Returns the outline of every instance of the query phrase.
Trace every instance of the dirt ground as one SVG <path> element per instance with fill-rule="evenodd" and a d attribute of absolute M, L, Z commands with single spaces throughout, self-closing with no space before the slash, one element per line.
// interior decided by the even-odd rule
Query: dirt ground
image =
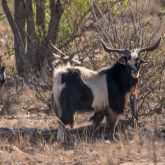
<path fill-rule="evenodd" d="M 129 126 L 125 129 L 125 133 L 119 133 L 119 142 L 114 142 L 109 138 L 107 138 L 104 132 L 96 133 L 98 135 L 92 140 L 90 139 L 88 134 L 87 127 L 91 124 L 88 120 L 93 113 L 83 113 L 75 115 L 75 126 L 74 131 L 71 132 L 71 136 L 74 137 L 74 146 L 70 147 L 61 147 L 56 141 L 57 125 L 57 121 L 56 117 L 48 113 L 47 107 L 40 100 L 35 97 L 35 92 L 27 87 L 24 87 L 20 96 L 17 96 L 10 106 L 8 114 L 1 114 L 0 127 L 0 164 L 21 164 L 34 165 L 38 164 L 49 165 L 69 165 L 67 164 L 76 165 L 80 165 L 105 164 L 110 165 L 123 164 L 125 165 L 142 164 L 146 165 L 151 164 L 158 164 L 162 165 L 165 164 L 165 113 L 164 109 L 160 114 L 155 114 L 143 116 L 140 116 L 138 125 L 133 128 Z"/>
<path fill-rule="evenodd" d="M 92 115 L 92 112 L 77 114 L 75 116 L 75 124 L 74 129 L 70 131 L 70 135 L 74 140 L 74 146 L 61 147 L 56 141 L 57 127 L 57 118 L 49 112 L 46 104 L 42 102 L 40 96 L 36 97 L 35 91 L 24 85 L 23 88 L 15 92 L 15 87 L 10 87 L 14 89 L 5 89 L 5 91 L 0 93 L 0 165 L 69 165 L 144 165 L 165 165 L 165 109 L 162 109 L 158 112 L 139 116 L 139 123 L 133 127 L 129 125 L 127 125 L 123 132 L 118 132 L 119 142 L 114 142 L 107 136 L 107 132 L 104 128 L 104 122 L 100 129 L 95 135 L 94 139 L 90 139 L 90 124 L 89 119 Z M 14 66 L 13 36 L 7 20 L 0 21 L 0 30 L 1 34 L 0 41 L 0 55 L 5 62 L 7 75 L 13 74 Z M 0 4 L 0 14 L 4 13 Z M 144 12 L 150 13 L 150 8 Z M 152 10 L 155 11 L 155 3 Z M 46 94 L 50 98 L 50 92 Z M 162 26 L 162 31 L 164 31 L 164 26 Z"/>

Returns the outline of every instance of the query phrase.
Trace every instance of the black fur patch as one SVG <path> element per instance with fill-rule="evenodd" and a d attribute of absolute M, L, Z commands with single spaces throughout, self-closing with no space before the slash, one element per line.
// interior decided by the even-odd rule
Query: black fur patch
<path fill-rule="evenodd" d="M 93 108 L 91 107 L 93 100 L 93 95 L 91 90 L 88 86 L 84 84 L 82 79 L 81 78 L 81 74 L 79 70 L 75 68 L 71 68 L 73 69 L 68 69 L 67 73 L 63 73 L 62 78 L 62 84 L 64 84 L 65 85 L 61 92 L 60 98 L 60 102 L 62 113 L 62 115 L 60 119 L 63 123 L 67 125 L 68 124 L 72 125 L 74 121 L 73 122 L 73 117 L 75 112 L 83 109 L 84 110 L 90 110 Z"/>
<path fill-rule="evenodd" d="M 108 98 L 110 107 L 115 113 L 120 114 L 124 113 L 124 111 L 128 98 L 127 98 L 129 93 L 131 90 L 136 84 L 138 80 L 132 77 L 131 74 L 132 69 L 128 66 L 126 64 L 126 66 L 119 63 L 117 63 L 110 68 L 109 68 L 101 70 L 100 73 L 104 73 L 107 74 L 107 78 L 108 94 Z"/>

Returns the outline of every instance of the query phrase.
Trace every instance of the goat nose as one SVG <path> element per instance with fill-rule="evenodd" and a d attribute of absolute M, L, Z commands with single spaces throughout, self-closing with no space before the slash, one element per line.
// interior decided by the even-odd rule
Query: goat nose
<path fill-rule="evenodd" d="M 133 66 L 132 71 L 134 73 L 138 72 L 138 70 L 135 66 L 134 68 Z"/>
<path fill-rule="evenodd" d="M 137 69 L 135 69 L 134 68 L 133 73 L 136 73 L 137 71 Z"/>

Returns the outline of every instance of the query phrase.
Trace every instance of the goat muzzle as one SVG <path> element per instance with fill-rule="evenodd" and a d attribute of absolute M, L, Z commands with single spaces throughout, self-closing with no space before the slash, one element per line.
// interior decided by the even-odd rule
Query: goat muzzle
<path fill-rule="evenodd" d="M 135 71 L 133 69 L 131 74 L 133 78 L 138 78 L 139 76 L 139 71 Z"/>

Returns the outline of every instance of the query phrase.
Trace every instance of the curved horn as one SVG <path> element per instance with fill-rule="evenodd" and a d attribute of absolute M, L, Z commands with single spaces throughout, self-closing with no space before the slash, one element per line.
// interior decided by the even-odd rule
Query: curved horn
<path fill-rule="evenodd" d="M 63 56 L 65 56 L 65 54 L 60 50 L 50 41 L 51 44 L 53 48 L 57 51 Z"/>
<path fill-rule="evenodd" d="M 141 53 L 145 51 L 152 51 L 156 49 L 159 45 L 161 40 L 161 37 L 160 37 L 157 42 L 150 46 L 144 48 L 138 49 L 137 48 L 137 53 Z"/>
<path fill-rule="evenodd" d="M 77 60 L 73 59 L 72 58 L 72 62 L 77 65 L 81 65 L 81 62 Z"/>
<path fill-rule="evenodd" d="M 101 38 L 100 39 L 101 41 L 105 51 L 108 52 L 113 52 L 120 53 L 120 54 L 125 52 L 125 49 L 115 49 L 109 48 Z"/>
<path fill-rule="evenodd" d="M 72 60 L 76 54 L 72 54 L 68 57 Z"/>
<path fill-rule="evenodd" d="M 53 56 L 58 59 L 62 59 L 62 57 L 54 53 L 53 52 Z"/>

